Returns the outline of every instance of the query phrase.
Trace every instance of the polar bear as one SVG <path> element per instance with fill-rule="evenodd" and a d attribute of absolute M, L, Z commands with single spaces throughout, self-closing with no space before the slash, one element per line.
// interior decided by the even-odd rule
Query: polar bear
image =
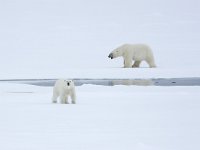
<path fill-rule="evenodd" d="M 75 86 L 73 81 L 72 80 L 68 80 L 61 79 L 57 80 L 54 86 L 53 90 L 53 94 L 52 101 L 53 103 L 57 103 L 57 99 L 58 97 L 60 98 L 60 102 L 63 104 L 68 104 L 68 96 L 70 96 L 73 104 L 77 103 L 76 102 L 76 99 Z"/>
<path fill-rule="evenodd" d="M 144 44 L 125 44 L 115 49 L 110 53 L 108 57 L 112 59 L 115 58 L 120 57 L 122 56 L 124 60 L 124 68 L 139 67 L 140 64 L 143 60 L 147 62 L 150 68 L 155 67 L 156 67 L 154 60 L 154 57 L 152 52 L 149 46 L 148 46 Z M 133 65 L 132 64 L 133 59 L 135 61 Z"/>

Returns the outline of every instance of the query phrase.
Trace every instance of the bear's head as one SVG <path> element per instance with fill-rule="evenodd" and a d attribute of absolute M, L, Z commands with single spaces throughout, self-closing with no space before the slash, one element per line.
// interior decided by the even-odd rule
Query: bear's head
<path fill-rule="evenodd" d="M 64 83 L 66 88 L 70 88 L 74 86 L 74 82 L 71 80 L 64 80 Z"/>
<path fill-rule="evenodd" d="M 108 57 L 112 59 L 119 57 L 124 55 L 124 50 L 123 46 L 121 46 L 115 49 L 110 53 Z"/>

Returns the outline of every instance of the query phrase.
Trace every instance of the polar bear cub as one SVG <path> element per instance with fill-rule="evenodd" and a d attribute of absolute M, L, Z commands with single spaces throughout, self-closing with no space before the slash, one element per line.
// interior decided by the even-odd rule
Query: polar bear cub
<path fill-rule="evenodd" d="M 72 80 L 68 80 L 61 79 L 57 80 L 54 86 L 53 90 L 53 94 L 52 101 L 53 103 L 57 103 L 57 99 L 58 97 L 60 98 L 60 102 L 63 104 L 68 104 L 69 102 L 68 103 L 68 98 L 70 95 L 73 104 L 77 103 L 76 102 L 76 99 L 75 86 L 73 81 Z"/>
<path fill-rule="evenodd" d="M 150 47 L 144 44 L 125 44 L 115 49 L 110 53 L 108 57 L 112 59 L 115 58 L 119 57 L 123 57 L 124 61 L 124 68 L 139 67 L 139 66 L 142 61 L 146 61 L 148 64 L 150 68 L 155 67 L 156 67 L 154 59 L 153 53 Z M 132 64 L 132 62 L 134 59 L 134 64 Z"/>

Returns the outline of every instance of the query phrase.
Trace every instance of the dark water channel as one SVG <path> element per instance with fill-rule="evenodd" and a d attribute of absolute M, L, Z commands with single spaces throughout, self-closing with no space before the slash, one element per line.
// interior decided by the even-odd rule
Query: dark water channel
<path fill-rule="evenodd" d="M 105 86 L 124 85 L 131 86 L 129 85 L 146 86 L 200 86 L 200 77 L 192 77 L 188 78 L 164 78 L 146 79 L 73 79 L 75 83 L 76 86 L 80 86 L 85 84 L 100 85 Z M 18 83 L 34 85 L 41 86 L 53 86 L 56 80 L 57 79 L 13 79 L 11 80 L 0 80 L 0 82 Z"/>

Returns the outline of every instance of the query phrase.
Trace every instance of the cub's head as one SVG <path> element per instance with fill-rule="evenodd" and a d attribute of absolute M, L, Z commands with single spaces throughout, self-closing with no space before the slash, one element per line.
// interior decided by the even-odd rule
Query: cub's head
<path fill-rule="evenodd" d="M 108 57 L 112 59 L 122 56 L 123 56 L 124 50 L 122 47 L 117 47 L 119 48 L 114 49 L 109 55 Z"/>

